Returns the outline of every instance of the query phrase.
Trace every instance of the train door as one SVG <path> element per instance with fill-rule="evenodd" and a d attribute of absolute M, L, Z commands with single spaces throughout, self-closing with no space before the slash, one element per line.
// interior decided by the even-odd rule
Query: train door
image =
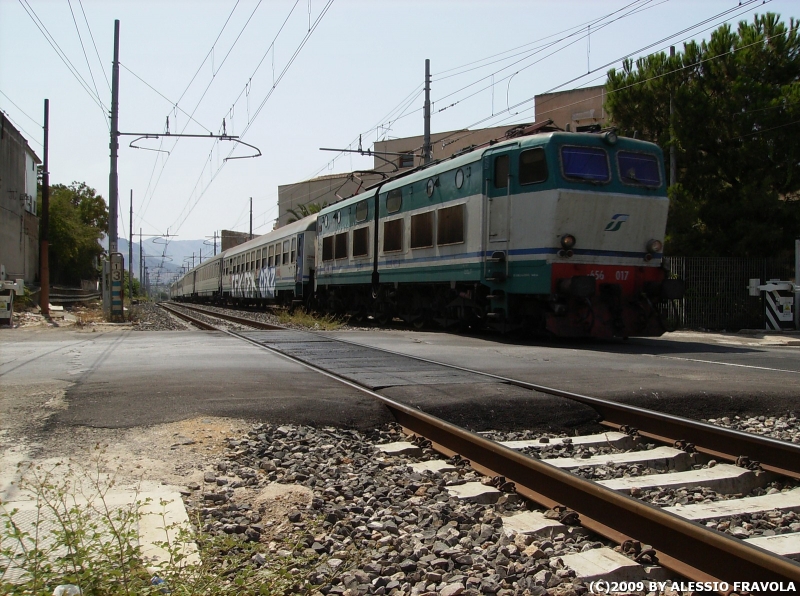
<path fill-rule="evenodd" d="M 303 295 L 303 280 L 305 260 L 305 233 L 301 232 L 296 235 L 295 275 L 295 298 L 300 299 Z"/>
<path fill-rule="evenodd" d="M 488 203 L 488 251 L 504 250 L 509 240 L 511 214 L 511 202 L 510 189 L 517 165 L 513 159 L 514 149 L 508 149 L 490 153 L 484 157 L 484 172 L 486 172 L 486 191 Z"/>

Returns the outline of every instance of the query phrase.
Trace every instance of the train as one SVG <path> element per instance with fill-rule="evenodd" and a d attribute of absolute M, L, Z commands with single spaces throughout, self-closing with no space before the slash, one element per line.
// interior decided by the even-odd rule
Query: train
<path fill-rule="evenodd" d="M 319 212 L 230 249 L 192 268 L 169 287 L 172 300 L 255 305 L 300 305 L 323 312 L 384 324 L 398 319 L 417 327 L 489 327 L 504 332 L 519 330 L 565 337 L 622 337 L 661 336 L 667 329 L 658 304 L 682 297 L 685 285 L 665 268 L 663 246 L 669 205 L 662 150 L 651 142 L 620 136 L 612 129 L 595 132 L 569 132 L 532 126 L 513 130 L 509 138 L 468 149 L 445 159 L 388 178 L 356 195 L 323 208 Z"/>

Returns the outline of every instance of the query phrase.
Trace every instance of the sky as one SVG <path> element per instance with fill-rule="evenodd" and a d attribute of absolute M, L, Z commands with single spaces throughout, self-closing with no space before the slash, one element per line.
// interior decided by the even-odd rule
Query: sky
<path fill-rule="evenodd" d="M 786 21 L 800 16 L 797 0 L 526 0 L 190 0 L 0 0 L 0 107 L 42 158 L 43 99 L 50 99 L 50 184 L 83 181 L 108 200 L 109 193 L 109 109 L 114 20 L 120 20 L 120 132 L 153 134 L 172 133 L 210 135 L 227 133 L 254 147 L 206 138 L 139 139 L 121 136 L 119 155 L 120 237 L 129 235 L 129 199 L 133 196 L 134 232 L 177 235 L 180 240 L 207 238 L 225 228 L 247 231 L 252 197 L 255 234 L 270 231 L 277 216 L 277 187 L 321 175 L 371 168 L 373 158 L 319 151 L 320 147 L 357 148 L 360 134 L 364 150 L 377 140 L 422 134 L 424 60 L 431 59 L 432 132 L 534 121 L 534 94 L 604 83 L 607 70 L 629 55 L 633 58 L 705 38 L 721 24 L 752 20 L 754 13 L 776 12 Z"/>

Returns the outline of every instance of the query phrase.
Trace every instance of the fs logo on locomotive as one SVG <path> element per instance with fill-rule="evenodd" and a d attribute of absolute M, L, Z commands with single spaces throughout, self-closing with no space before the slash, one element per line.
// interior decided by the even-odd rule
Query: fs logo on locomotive
<path fill-rule="evenodd" d="M 623 223 L 629 219 L 629 215 L 620 213 L 612 216 L 604 231 L 609 232 L 614 232 L 618 231 L 621 227 Z"/>

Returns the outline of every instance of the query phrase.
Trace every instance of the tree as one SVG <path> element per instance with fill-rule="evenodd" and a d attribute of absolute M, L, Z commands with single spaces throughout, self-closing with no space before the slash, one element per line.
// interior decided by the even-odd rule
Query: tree
<path fill-rule="evenodd" d="M 291 214 L 292 216 L 287 223 L 291 223 L 307 217 L 312 214 L 317 213 L 327 206 L 327 202 L 323 202 L 321 205 L 317 203 L 300 204 L 295 211 L 295 209 L 287 209 L 287 213 Z"/>
<path fill-rule="evenodd" d="M 726 24 L 715 31 L 708 42 L 684 44 L 684 51 L 672 57 L 660 53 L 624 63 L 621 71 L 610 70 L 607 81 L 607 107 L 615 124 L 628 135 L 637 130 L 641 137 L 657 143 L 667 152 L 673 144 L 677 153 L 677 184 L 669 189 L 671 200 L 666 245 L 670 254 L 716 256 L 776 256 L 789 252 L 800 231 L 800 41 L 797 22 L 791 19 L 788 28 L 775 13 L 755 16 L 753 23 L 741 22 L 735 32 Z M 670 94 L 676 111 L 670 123 Z"/>
<path fill-rule="evenodd" d="M 69 285 L 78 285 L 82 279 L 96 279 L 98 275 L 98 260 L 105 252 L 99 242 L 108 226 L 108 209 L 104 199 L 84 183 L 74 182 L 68 186 L 57 184 L 50 187 L 50 197 L 49 259 L 51 282 Z"/>

